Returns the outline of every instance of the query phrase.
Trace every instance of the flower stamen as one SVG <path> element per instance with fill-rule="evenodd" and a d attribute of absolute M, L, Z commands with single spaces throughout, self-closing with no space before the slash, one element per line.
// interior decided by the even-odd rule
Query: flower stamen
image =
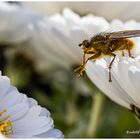
<path fill-rule="evenodd" d="M 9 115 L 7 116 L 2 119 L 0 119 L 0 133 L 1 133 L 5 136 L 7 137 L 11 135 L 13 132 L 12 126 L 12 122 L 8 120 L 10 117 Z M 0 116 L 1 116 L 6 112 L 8 111 L 5 109 L 1 112 L 0 111 Z"/>

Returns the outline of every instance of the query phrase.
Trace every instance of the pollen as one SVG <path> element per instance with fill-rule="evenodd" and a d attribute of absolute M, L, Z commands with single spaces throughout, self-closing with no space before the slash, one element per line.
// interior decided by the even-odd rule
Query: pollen
<path fill-rule="evenodd" d="M 1 112 L 0 113 L 0 133 L 7 137 L 9 137 L 13 132 L 12 126 L 12 122 L 9 120 L 10 116 L 2 117 L 5 112 L 7 112 L 7 110 L 5 109 Z"/>

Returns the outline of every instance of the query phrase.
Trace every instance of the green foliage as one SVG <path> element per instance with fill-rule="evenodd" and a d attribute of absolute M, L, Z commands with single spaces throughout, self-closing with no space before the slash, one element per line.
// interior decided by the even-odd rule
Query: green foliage
<path fill-rule="evenodd" d="M 4 74 L 8 75 L 11 79 L 12 83 L 17 86 L 20 91 L 25 93 L 29 96 L 35 98 L 39 103 L 41 105 L 47 108 L 51 112 L 51 116 L 53 117 L 56 128 L 62 130 L 66 138 L 87 138 L 88 125 L 89 125 L 92 103 L 94 103 L 94 98 L 91 97 L 98 92 L 100 92 L 94 85 L 89 82 L 86 77 L 80 79 L 86 82 L 91 92 L 90 94 L 82 90 L 82 86 L 80 91 L 78 88 L 80 83 L 76 83 L 76 76 L 70 71 L 66 70 L 62 68 L 55 68 L 49 71 L 43 72 L 37 71 L 33 61 L 32 62 L 30 57 L 24 57 L 24 55 L 18 55 L 21 53 L 15 53 L 12 58 L 8 59 L 5 54 L 5 49 L 7 52 L 8 48 L 3 49 L 1 46 L 0 56 L 1 60 L 0 61 L 0 67 Z M 99 124 L 97 128 L 96 138 L 131 138 L 140 137 L 140 135 L 127 134 L 127 130 L 139 130 L 139 125 L 132 113 L 128 110 L 116 104 L 106 97 L 105 98 L 101 114 L 100 113 Z"/>

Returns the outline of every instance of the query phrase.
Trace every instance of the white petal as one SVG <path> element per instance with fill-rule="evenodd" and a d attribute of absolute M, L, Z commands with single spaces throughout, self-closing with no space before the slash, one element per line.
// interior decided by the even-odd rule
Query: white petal
<path fill-rule="evenodd" d="M 31 107 L 28 111 L 28 113 L 23 117 L 26 118 L 27 118 L 39 116 L 39 115 L 41 112 L 42 108 L 39 106 L 35 106 Z"/>
<path fill-rule="evenodd" d="M 131 96 L 134 97 L 132 96 L 136 97 L 135 100 L 135 101 L 137 104 L 136 103 L 137 107 L 139 107 L 140 109 L 140 103 L 139 105 L 140 101 L 140 92 L 139 94 L 140 88 L 139 84 L 140 80 L 140 69 L 137 69 L 137 67 L 133 73 L 134 67 L 131 66 L 128 71 L 129 79 L 130 82 L 134 84 L 131 84 L 132 87 L 133 85 L 133 92 L 131 92 Z"/>
<path fill-rule="evenodd" d="M 13 106 L 8 108 L 7 111 L 2 117 L 9 115 L 10 115 L 10 118 L 8 118 L 12 121 L 16 121 L 15 120 L 21 119 L 21 117 L 23 117 L 27 112 L 29 108 L 28 104 L 24 103 L 20 103 L 22 104 L 17 104 Z"/>
<path fill-rule="evenodd" d="M 124 23 L 120 20 L 114 19 L 116 20 L 114 20 L 110 23 L 110 27 L 111 31 L 114 30 L 112 31 L 117 31 L 125 29 L 124 28 Z"/>
<path fill-rule="evenodd" d="M 7 94 L 9 94 L 7 92 L 10 86 L 10 80 L 5 76 L 0 76 L 0 103 L 2 100 L 6 95 Z"/>
<path fill-rule="evenodd" d="M 130 63 L 125 60 L 125 57 L 124 60 L 118 63 L 118 72 L 115 74 L 118 74 L 117 77 L 116 77 L 118 81 L 125 91 L 126 93 L 125 92 L 126 96 L 127 96 L 131 97 L 131 101 L 130 99 L 131 104 L 133 104 L 137 106 L 136 97 L 131 95 L 133 94 L 133 87 L 130 85 L 132 85 L 130 79 L 129 80 L 128 70 L 129 66 L 130 68 Z"/>
<path fill-rule="evenodd" d="M 23 134 L 31 136 L 33 135 L 37 135 L 39 134 L 47 131 L 53 127 L 53 120 L 49 117 L 33 117 L 35 118 L 30 118 L 19 120 L 13 123 L 13 129 L 15 133 L 15 134 L 19 135 L 20 134 L 22 135 Z"/>
<path fill-rule="evenodd" d="M 89 33 L 87 34 L 91 37 L 96 34 L 102 32 L 106 31 L 109 27 L 109 23 L 102 17 L 92 16 L 94 15 L 89 15 L 82 18 L 82 20 L 83 28 L 86 33 Z"/>
<path fill-rule="evenodd" d="M 36 100 L 32 98 L 28 98 L 29 107 L 32 107 L 38 104 Z"/>
<path fill-rule="evenodd" d="M 43 138 L 63 138 L 64 136 L 60 130 L 56 129 L 52 129 L 42 134 L 36 136 L 34 137 Z"/>
<path fill-rule="evenodd" d="M 78 24 L 79 26 L 80 20 L 80 16 L 72 11 L 71 9 L 67 8 L 66 7 L 63 11 L 63 15 L 65 19 L 66 19 L 68 24 L 72 26 L 73 25 L 74 25 Z"/>
<path fill-rule="evenodd" d="M 23 7 L 20 7 L 13 5 L 12 6 L 6 3 L 0 3 L 0 22 L 1 20 L 0 25 L 0 41 L 13 42 L 20 42 L 28 39 L 30 34 L 29 35 L 29 30 L 27 24 L 28 22 L 27 17 L 25 21 L 25 16 L 26 18 L 28 14 L 27 10 L 25 13 L 24 9 L 21 8 Z"/>
<path fill-rule="evenodd" d="M 18 91 L 12 90 L 14 91 L 9 92 L 4 98 L 1 103 L 0 108 L 0 110 L 4 108 L 7 108 L 15 104 L 16 104 L 16 102 L 18 99 L 20 95 Z"/>
<path fill-rule="evenodd" d="M 123 94 L 123 90 L 118 84 L 115 80 L 113 76 L 112 79 L 113 82 L 111 83 L 108 82 L 108 72 L 105 67 L 101 67 L 104 65 L 99 65 L 95 64 L 92 62 L 88 62 L 87 66 L 85 67 L 87 68 L 86 72 L 89 77 L 98 88 L 102 90 L 103 94 L 104 93 L 110 98 L 117 103 L 128 108 L 130 108 L 130 105 L 127 100 L 124 99 L 119 96 L 122 94 Z M 102 59 L 101 61 L 103 61 Z"/>
<path fill-rule="evenodd" d="M 50 113 L 46 108 L 42 108 L 40 115 L 41 116 L 43 116 L 50 117 Z"/>

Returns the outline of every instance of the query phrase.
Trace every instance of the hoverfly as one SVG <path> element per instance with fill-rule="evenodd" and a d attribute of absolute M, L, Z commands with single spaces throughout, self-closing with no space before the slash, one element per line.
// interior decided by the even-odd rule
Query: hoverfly
<path fill-rule="evenodd" d="M 130 38 L 135 37 L 139 37 L 140 35 L 140 30 L 125 30 L 127 31 L 122 31 L 106 33 L 100 33 L 94 36 L 89 40 L 84 40 L 80 45 L 79 43 L 80 48 L 82 45 L 83 53 L 83 62 L 75 71 L 79 76 L 83 75 L 83 73 L 85 70 L 85 66 L 88 61 L 89 60 L 93 60 L 94 62 L 98 59 L 108 55 L 109 56 L 113 57 L 113 58 L 110 63 L 108 68 L 109 70 L 109 82 L 111 82 L 111 71 L 112 65 L 114 61 L 116 56 L 115 52 L 120 51 L 122 51 L 122 55 L 124 56 L 124 50 L 127 50 L 128 52 L 129 57 L 131 57 L 133 58 L 131 54 L 131 51 L 134 47 L 134 42 L 129 39 Z M 88 54 L 92 55 L 86 59 L 86 55 Z"/>

